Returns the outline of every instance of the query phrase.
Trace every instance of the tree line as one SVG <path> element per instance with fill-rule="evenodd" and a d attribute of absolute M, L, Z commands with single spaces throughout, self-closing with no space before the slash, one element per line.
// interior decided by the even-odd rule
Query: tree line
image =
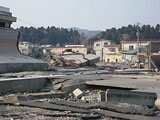
<path fill-rule="evenodd" d="M 117 28 L 106 29 L 106 31 L 101 32 L 97 35 L 94 37 L 89 39 L 88 42 L 88 43 L 92 45 L 94 41 L 101 39 L 111 40 L 112 41 L 118 44 L 119 44 L 121 40 L 136 40 L 137 38 L 137 26 L 135 25 L 129 25 L 125 27 L 124 26 L 120 28 L 116 29 Z M 157 39 L 157 40 L 159 39 L 160 41 L 160 25 L 158 24 L 154 27 L 150 25 L 146 25 L 140 26 L 138 27 L 139 31 L 140 40 L 149 40 L 147 39 L 153 40 Z"/>
<path fill-rule="evenodd" d="M 19 30 L 21 34 L 20 41 L 27 41 L 36 44 L 41 44 L 39 45 L 46 44 L 50 44 L 54 46 L 56 46 L 58 43 L 60 46 L 64 46 L 66 44 L 79 44 L 92 45 L 94 41 L 101 39 L 111 40 L 112 41 L 118 44 L 122 41 L 120 40 L 136 40 L 137 36 L 136 37 L 137 27 L 136 25 L 127 25 L 129 26 L 124 26 L 120 28 L 116 28 L 106 29 L 106 30 L 99 33 L 99 34 L 92 38 L 86 39 L 85 35 L 83 33 L 81 34 L 76 30 L 70 29 L 70 30 L 63 28 L 57 28 L 53 26 L 51 27 L 46 28 L 42 27 L 38 28 L 28 27 L 21 27 L 17 30 Z M 139 30 L 140 40 L 155 39 L 153 40 L 158 39 L 160 40 L 160 25 L 158 24 L 154 27 L 150 25 L 144 25 L 138 28 Z"/>
<path fill-rule="evenodd" d="M 38 44 L 42 45 L 43 43 L 43 45 L 50 44 L 54 46 L 56 46 L 58 43 L 61 47 L 62 46 L 65 44 L 80 44 L 80 35 L 77 30 L 69 30 L 62 28 L 57 28 L 53 26 L 51 27 L 46 28 L 42 27 L 38 28 L 28 27 L 21 27 L 18 29 L 20 32 L 20 41 L 25 41 L 30 42 L 34 44 Z"/>

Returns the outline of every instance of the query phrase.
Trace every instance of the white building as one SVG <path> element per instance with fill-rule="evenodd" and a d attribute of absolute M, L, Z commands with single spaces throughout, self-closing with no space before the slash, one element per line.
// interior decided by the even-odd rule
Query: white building
<path fill-rule="evenodd" d="M 111 45 L 111 41 L 110 40 L 106 40 L 102 39 L 94 42 L 94 47 L 93 45 L 96 55 L 96 56 L 100 57 L 100 61 L 103 61 L 104 60 L 103 56 L 104 58 L 104 46 L 109 45 Z"/>

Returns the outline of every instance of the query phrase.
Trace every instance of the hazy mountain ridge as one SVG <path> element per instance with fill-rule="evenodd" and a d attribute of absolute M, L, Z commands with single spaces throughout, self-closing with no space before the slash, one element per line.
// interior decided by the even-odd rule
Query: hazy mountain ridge
<path fill-rule="evenodd" d="M 74 28 L 68 28 L 68 30 L 73 29 L 73 30 L 77 30 L 80 34 L 84 33 L 87 38 L 91 38 L 96 36 L 97 35 L 102 31 L 98 30 L 91 30 L 85 29 L 81 29 L 77 27 L 72 27 Z"/>

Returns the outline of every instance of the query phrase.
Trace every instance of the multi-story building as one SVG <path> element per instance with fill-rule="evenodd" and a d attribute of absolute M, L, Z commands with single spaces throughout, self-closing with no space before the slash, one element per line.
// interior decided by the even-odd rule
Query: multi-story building
<path fill-rule="evenodd" d="M 95 41 L 94 44 L 94 48 L 96 55 L 100 57 L 101 62 L 114 63 L 118 63 L 122 62 L 122 55 L 120 51 L 121 50 L 121 46 L 119 45 L 117 45 L 109 40 L 107 40 L 101 39 L 103 40 Z"/>
<path fill-rule="evenodd" d="M 139 43 L 136 42 L 138 41 L 122 41 L 121 43 L 123 58 L 124 61 L 138 62 L 139 60 L 137 54 L 138 53 L 146 53 L 148 51 L 149 47 L 149 46 L 153 46 L 152 47 L 149 51 L 152 53 L 154 52 L 158 52 L 158 51 L 160 47 L 158 43 L 159 43 L 159 41 L 149 40 L 143 41 L 145 40 L 141 41 L 143 40 L 139 41 Z"/>
<path fill-rule="evenodd" d="M 111 45 L 111 41 L 110 40 L 106 40 L 102 39 L 94 42 L 94 46 L 93 47 L 96 54 L 96 56 L 100 57 L 100 61 L 104 61 L 104 46 L 107 45 Z"/>

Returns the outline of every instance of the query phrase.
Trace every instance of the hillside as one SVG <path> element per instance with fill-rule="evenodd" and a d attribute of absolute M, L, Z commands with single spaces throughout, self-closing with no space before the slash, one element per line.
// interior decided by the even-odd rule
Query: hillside
<path fill-rule="evenodd" d="M 86 37 L 86 38 L 90 38 L 94 37 L 101 32 L 100 30 L 94 31 L 92 30 L 82 29 L 75 27 L 72 28 L 73 30 L 77 30 L 80 34 L 84 33 Z M 71 28 L 68 28 L 69 31 Z"/>

